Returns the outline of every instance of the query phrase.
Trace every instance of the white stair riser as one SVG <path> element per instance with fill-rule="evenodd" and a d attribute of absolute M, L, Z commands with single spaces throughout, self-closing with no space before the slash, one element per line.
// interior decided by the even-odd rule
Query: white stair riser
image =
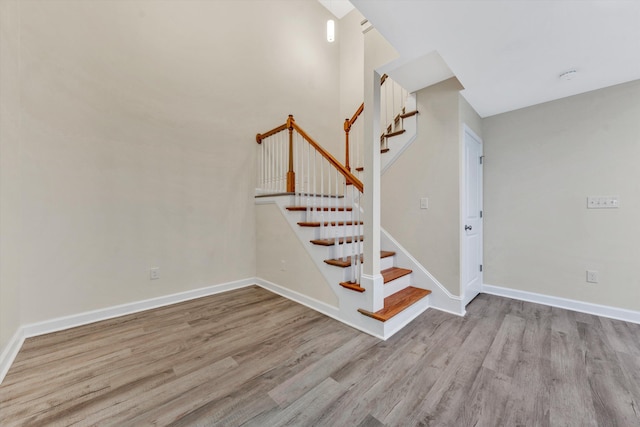
<path fill-rule="evenodd" d="M 358 230 L 357 226 L 348 225 L 346 226 L 336 226 L 314 227 L 300 227 L 303 228 L 309 228 L 314 230 L 315 234 L 315 239 L 334 239 L 335 237 L 340 238 L 345 237 L 349 237 L 353 236 L 354 232 Z M 360 227 L 360 231 L 363 232 L 362 227 Z"/>
<path fill-rule="evenodd" d="M 380 263 L 380 269 L 383 270 L 390 268 L 395 266 L 395 256 L 388 256 L 390 257 L 381 258 Z"/>
<path fill-rule="evenodd" d="M 345 221 L 351 221 L 353 217 L 350 212 L 335 211 L 314 211 L 306 212 L 298 211 L 296 212 L 291 212 L 292 214 L 296 214 L 298 222 L 322 222 Z"/>
<path fill-rule="evenodd" d="M 333 258 L 335 258 L 344 254 L 349 255 L 355 254 L 362 253 L 363 249 L 363 242 L 357 243 L 350 243 L 346 244 L 334 245 L 329 252 Z"/>
<path fill-rule="evenodd" d="M 325 197 L 323 198 L 319 197 L 315 198 L 311 197 L 297 197 L 291 201 L 297 206 L 310 206 L 337 207 L 352 207 L 351 198 L 348 194 L 348 197 L 337 197 L 339 198 L 331 197 Z"/>
<path fill-rule="evenodd" d="M 408 274 L 385 284 L 384 287 L 384 296 L 385 298 L 411 285 L 411 274 Z"/>
<path fill-rule="evenodd" d="M 295 211 L 291 214 L 297 214 L 297 218 L 299 222 L 322 222 L 345 221 L 352 221 L 352 216 L 351 212 L 337 211 Z"/>

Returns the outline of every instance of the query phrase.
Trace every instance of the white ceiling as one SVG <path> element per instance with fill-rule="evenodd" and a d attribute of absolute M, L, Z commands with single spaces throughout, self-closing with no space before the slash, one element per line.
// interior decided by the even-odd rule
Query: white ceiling
<path fill-rule="evenodd" d="M 466 89 L 462 93 L 479 114 L 484 117 L 640 78 L 640 0 L 422 0 L 352 0 L 353 4 L 400 53 L 400 59 L 383 70 L 410 89 L 419 89 L 446 75 L 442 67 L 448 67 Z M 570 81 L 561 80 L 558 75 L 569 70 L 577 70 L 576 76 Z M 440 77 L 430 76 L 430 60 L 439 73 Z"/>
<path fill-rule="evenodd" d="M 349 0 L 317 0 L 339 19 L 343 18 L 347 14 L 355 8 Z"/>

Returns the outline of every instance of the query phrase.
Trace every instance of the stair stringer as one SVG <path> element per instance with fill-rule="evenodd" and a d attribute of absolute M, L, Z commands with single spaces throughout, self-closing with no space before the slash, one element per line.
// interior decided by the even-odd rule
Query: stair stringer
<path fill-rule="evenodd" d="M 380 157 L 381 166 L 381 174 L 384 174 L 389 167 L 394 163 L 411 144 L 416 139 L 417 133 L 417 114 L 402 120 L 402 127 L 405 131 L 404 133 L 387 139 L 386 145 L 389 149 L 389 151 Z M 413 92 L 407 95 L 405 106 L 405 110 L 409 112 L 417 109 L 416 95 Z"/>
<path fill-rule="evenodd" d="M 462 297 L 453 295 L 420 263 L 381 226 L 381 245 L 390 250 L 396 252 L 396 260 L 398 264 L 413 271 L 411 275 L 412 286 L 431 290 L 429 297 L 431 307 L 460 316 L 464 316 L 466 312 Z"/>
<path fill-rule="evenodd" d="M 391 335 L 385 334 L 385 323 L 391 322 L 381 322 L 361 314 L 357 310 L 361 308 L 371 310 L 367 305 L 367 299 L 363 294 L 344 288 L 338 284 L 346 280 L 352 267 L 340 268 L 326 264 L 324 260 L 328 258 L 330 253 L 326 247 L 311 244 L 310 240 L 317 238 L 317 228 L 302 227 L 297 224 L 302 220 L 303 212 L 289 212 L 286 207 L 295 205 L 295 197 L 291 195 L 280 195 L 278 196 L 262 196 L 256 199 L 256 204 L 275 204 L 314 263 L 338 298 L 338 310 L 329 312 L 319 310 L 325 314 L 350 326 L 382 339 L 386 339 Z M 297 301 L 294 293 L 290 293 L 284 296 L 306 305 L 304 301 Z M 399 322 L 395 320 L 394 325 Z"/>

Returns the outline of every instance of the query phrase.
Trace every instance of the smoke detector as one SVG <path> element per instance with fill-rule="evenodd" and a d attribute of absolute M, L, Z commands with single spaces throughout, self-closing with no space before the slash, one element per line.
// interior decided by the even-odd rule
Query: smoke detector
<path fill-rule="evenodd" d="M 571 80 L 577 76 L 577 71 L 574 69 L 561 73 L 559 76 L 560 79 L 566 81 L 567 81 Z"/>

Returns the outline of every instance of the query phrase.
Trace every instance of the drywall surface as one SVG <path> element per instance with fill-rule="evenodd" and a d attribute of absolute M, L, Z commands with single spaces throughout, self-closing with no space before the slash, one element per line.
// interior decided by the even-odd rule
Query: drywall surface
<path fill-rule="evenodd" d="M 294 232 L 286 221 L 277 205 L 273 204 L 256 205 L 257 257 L 257 277 L 261 278 L 324 303 L 337 307 L 338 303 L 337 297 Z"/>
<path fill-rule="evenodd" d="M 482 119 L 475 110 L 471 106 L 462 95 L 459 95 L 459 111 L 460 127 L 459 125 L 461 150 L 463 150 L 464 146 L 464 134 L 463 125 L 467 125 L 474 133 L 480 137 L 482 137 Z"/>
<path fill-rule="evenodd" d="M 20 76 L 20 201 L 11 200 L 8 209 L 22 212 L 22 226 L 16 238 L 2 234 L 3 249 L 17 238 L 20 242 L 8 256 L 20 259 L 20 323 L 24 324 L 256 276 L 255 204 L 255 135 L 283 123 L 289 113 L 317 140 L 337 141 L 342 126 L 338 116 L 339 94 L 339 48 L 325 42 L 323 31 L 328 13 L 318 2 L 263 1 L 191 1 L 187 2 L 129 1 L 88 2 L 51 0 L 19 2 Z M 149 268 L 160 268 L 160 280 L 149 280 Z"/>
<path fill-rule="evenodd" d="M 418 133 L 415 141 L 382 176 L 382 226 L 424 266 L 452 295 L 460 295 L 460 242 L 459 225 L 460 217 L 459 180 L 460 136 L 459 92 L 462 88 L 457 79 L 453 78 L 417 92 Z M 428 198 L 428 209 L 420 209 L 420 200 L 424 197 Z"/>
<path fill-rule="evenodd" d="M 640 212 L 640 80 L 484 119 L 483 128 L 484 135 L 485 283 L 514 289 L 640 311 L 640 275 L 638 271 L 640 228 L 638 222 Z M 587 196 L 619 196 L 619 209 L 587 209 Z M 599 284 L 586 284 L 586 270 L 596 270 L 599 274 Z"/>
<path fill-rule="evenodd" d="M 19 63 L 19 29 L 20 21 L 18 1 L 0 1 L 0 354 L 20 325 L 20 295 L 19 291 L 20 269 L 20 253 L 17 249 L 20 245 L 20 161 L 20 106 Z"/>
<path fill-rule="evenodd" d="M 360 23 L 364 19 L 357 9 L 354 9 L 339 21 L 339 28 L 338 41 L 340 45 L 340 117 L 344 122 L 344 119 L 351 118 L 358 108 L 364 101 L 364 37 Z"/>

